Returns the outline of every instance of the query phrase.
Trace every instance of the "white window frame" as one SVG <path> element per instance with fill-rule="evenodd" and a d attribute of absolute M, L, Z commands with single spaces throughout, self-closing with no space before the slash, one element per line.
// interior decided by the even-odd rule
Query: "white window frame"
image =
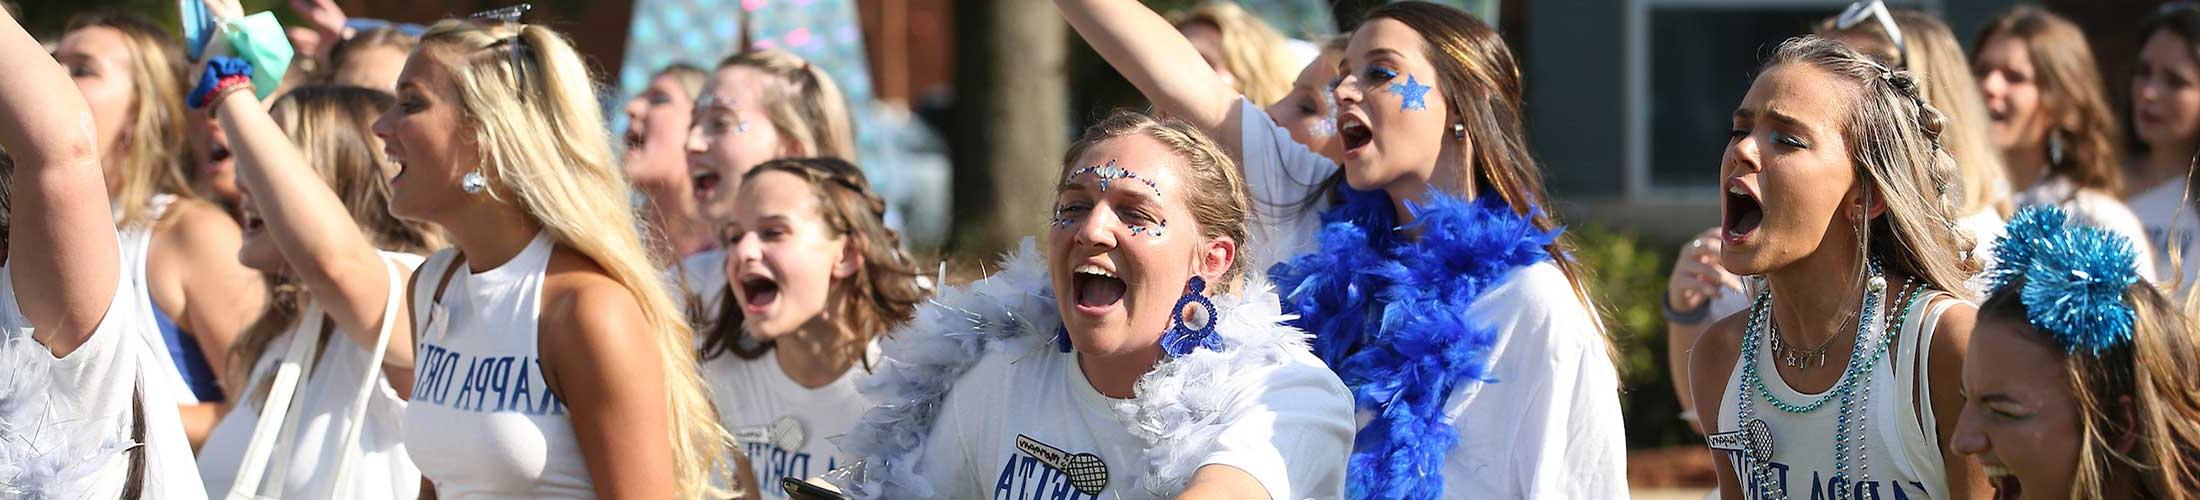
<path fill-rule="evenodd" d="M 1650 201 L 1680 204 L 1716 204 L 1716 197 L 1705 195 L 1717 191 L 1716 185 L 1682 187 L 1676 186 L 1657 186 L 1652 178 L 1649 137 L 1652 130 L 1649 113 L 1651 105 L 1649 68 L 1655 67 L 1651 52 L 1649 17 L 1653 9 L 1677 7 L 1704 10 L 1797 9 L 1826 9 L 1829 16 L 1838 13 L 1852 2 L 1845 0 L 1626 0 L 1624 17 L 1624 117 L 1624 196 L 1631 201 Z M 1890 7 L 1914 8 L 1938 14 L 1943 12 L 1941 0 L 1888 1 Z"/>

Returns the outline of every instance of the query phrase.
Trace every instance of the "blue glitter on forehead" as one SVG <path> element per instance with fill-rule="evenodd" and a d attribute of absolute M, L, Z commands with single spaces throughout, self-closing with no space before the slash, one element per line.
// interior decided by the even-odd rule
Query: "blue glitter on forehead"
<path fill-rule="evenodd" d="M 1402 98 L 1400 110 L 1427 110 L 1425 96 L 1432 87 L 1419 83 L 1414 75 L 1408 74 L 1408 80 L 1403 83 L 1393 83 L 1388 86 L 1389 91 L 1398 95 Z"/>
<path fill-rule="evenodd" d="M 734 121 L 734 128 L 737 133 L 745 133 L 749 131 L 749 124 L 740 114 L 737 106 L 739 101 L 729 98 L 722 98 L 712 93 L 704 93 L 696 99 L 695 104 L 697 113 L 712 107 L 723 108 Z"/>

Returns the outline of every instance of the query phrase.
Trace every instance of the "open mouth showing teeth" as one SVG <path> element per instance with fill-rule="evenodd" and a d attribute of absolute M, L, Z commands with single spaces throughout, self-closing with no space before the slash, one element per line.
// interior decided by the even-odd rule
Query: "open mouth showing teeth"
<path fill-rule="evenodd" d="M 1073 279 L 1075 303 L 1082 309 L 1091 310 L 1104 310 L 1120 302 L 1124 296 L 1127 288 L 1126 284 L 1112 272 L 1092 264 L 1085 264 L 1075 269 Z"/>
<path fill-rule="evenodd" d="M 739 286 L 742 292 L 744 311 L 750 314 L 756 314 L 762 312 L 771 305 L 775 303 L 780 290 L 779 286 L 769 278 L 754 275 L 743 277 L 739 282 Z"/>
<path fill-rule="evenodd" d="M 696 170 L 691 175 L 691 186 L 696 195 L 700 198 L 708 198 L 714 193 L 722 180 L 721 174 L 711 169 Z"/>
<path fill-rule="evenodd" d="M 1346 151 L 1356 150 L 1372 142 L 1372 131 L 1363 121 L 1356 117 L 1346 116 L 1338 131 L 1338 137 L 1342 140 Z"/>
<path fill-rule="evenodd" d="M 629 150 L 635 150 L 643 147 L 645 139 L 638 130 L 630 129 L 624 136 L 624 146 Z"/>
<path fill-rule="evenodd" d="M 211 164 L 219 163 L 230 159 L 233 154 L 231 150 L 224 146 L 220 145 L 214 145 L 209 152 L 208 157 L 208 163 Z"/>
<path fill-rule="evenodd" d="M 1755 231 L 1762 222 L 1763 214 L 1761 203 L 1756 196 L 1738 184 L 1730 184 L 1727 189 L 1723 205 L 1724 211 L 1723 227 L 1726 238 L 1730 244 L 1735 244 Z"/>

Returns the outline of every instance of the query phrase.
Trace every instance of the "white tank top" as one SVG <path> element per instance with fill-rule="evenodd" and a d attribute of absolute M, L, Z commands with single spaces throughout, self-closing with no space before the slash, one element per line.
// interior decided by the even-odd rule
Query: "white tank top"
<path fill-rule="evenodd" d="M 143 222 L 122 227 L 118 231 L 123 262 L 121 277 L 135 290 L 137 317 L 146 318 L 150 326 L 154 316 L 148 267 L 150 248 L 158 221 L 177 197 L 170 194 L 157 194 L 147 204 L 148 215 Z M 148 326 L 137 330 L 150 355 L 143 358 L 148 362 L 146 373 L 147 385 L 146 395 L 170 400 L 177 404 L 196 404 L 200 402 L 185 380 L 180 368 L 170 361 L 174 355 L 161 329 Z M 121 215 L 118 208 L 114 215 L 119 222 Z"/>
<path fill-rule="evenodd" d="M 454 262 L 456 249 L 440 251 L 420 267 L 411 298 L 418 342 L 414 390 L 404 418 L 404 444 L 421 473 L 433 483 L 440 498 L 593 498 L 592 483 L 566 407 L 546 384 L 537 343 L 542 289 L 553 244 L 547 233 L 539 233 L 523 250 L 498 268 L 473 274 L 465 262 Z M 439 304 L 435 299 L 437 284 L 456 265 Z"/>
<path fill-rule="evenodd" d="M 1931 339 L 1940 316 L 1958 300 L 1934 300 L 1948 295 L 1935 291 L 1918 298 L 1897 337 L 1855 392 L 1861 397 L 1849 428 L 1849 477 L 1855 481 L 1835 481 L 1835 436 L 1840 402 L 1838 397 L 1810 413 L 1795 414 L 1782 411 L 1742 385 L 1742 363 L 1736 364 L 1718 408 L 1717 433 L 1742 429 L 1737 400 L 1746 393 L 1754 416 L 1767 424 L 1774 444 L 1765 482 L 1785 490 L 1784 497 L 1750 480 L 1756 463 L 1743 451 L 1726 450 L 1746 499 L 1811 498 L 1947 499 L 1946 475 L 1929 394 L 1930 380 L 1926 367 Z M 1759 347 L 1756 361 L 1766 390 L 1791 403 L 1814 401 L 1820 394 L 1807 394 L 1794 390 L 1779 374 L 1769 348 Z M 1847 496 L 1836 497 L 1834 490 L 1848 490 Z M 1831 362 L 1825 368 L 1841 367 Z"/>
<path fill-rule="evenodd" d="M 345 329 L 326 320 L 317 305 L 307 305 L 305 316 L 288 332 L 267 343 L 233 409 L 222 418 L 198 453 L 199 469 L 210 497 L 227 498 L 264 407 L 261 401 L 288 347 L 303 335 L 321 335 L 324 324 L 329 329 L 310 377 L 299 383 L 300 401 L 288 410 L 301 413 L 290 447 L 278 448 L 276 453 L 290 453 L 279 494 L 285 498 L 308 498 L 327 495 L 334 491 L 335 463 L 348 453 L 352 463 L 346 491 L 354 498 L 415 499 L 421 475 L 404 449 L 399 424 L 406 407 L 379 367 L 371 365 L 369 347 L 355 342 Z M 370 375 L 379 380 L 368 401 L 355 449 L 342 449 L 344 434 L 352 422 L 354 397 L 361 381 Z M 383 258 L 405 269 L 415 269 L 423 260 L 418 255 L 381 251 Z"/>

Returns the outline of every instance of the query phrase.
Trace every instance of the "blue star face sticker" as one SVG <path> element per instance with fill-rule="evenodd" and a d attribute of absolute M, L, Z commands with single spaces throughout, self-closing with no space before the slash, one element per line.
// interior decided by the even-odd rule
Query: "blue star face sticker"
<path fill-rule="evenodd" d="M 1393 83 L 1386 87 L 1388 91 L 1401 97 L 1401 110 L 1427 110 L 1425 97 L 1431 87 L 1418 82 L 1414 75 L 1409 74 L 1406 83 Z"/>

